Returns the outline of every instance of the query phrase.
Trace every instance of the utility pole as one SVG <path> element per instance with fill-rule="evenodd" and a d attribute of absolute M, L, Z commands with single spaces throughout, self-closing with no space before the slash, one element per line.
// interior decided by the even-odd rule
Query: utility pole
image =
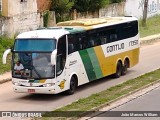
<path fill-rule="evenodd" d="M 148 1 L 150 0 L 144 0 L 144 6 L 143 15 L 142 26 L 145 27 L 146 26 L 146 22 L 148 9 Z"/>

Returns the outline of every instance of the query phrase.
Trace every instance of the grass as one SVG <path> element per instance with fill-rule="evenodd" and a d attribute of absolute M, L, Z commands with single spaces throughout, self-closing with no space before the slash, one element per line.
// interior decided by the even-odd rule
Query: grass
<path fill-rule="evenodd" d="M 14 39 L 11 39 L 4 37 L 1 36 L 0 39 L 0 74 L 2 74 L 8 71 L 10 71 L 11 67 L 11 63 L 10 65 L 11 61 L 11 56 L 10 54 L 8 58 L 10 59 L 7 60 L 7 64 L 5 65 L 2 64 L 2 58 L 3 54 L 6 49 L 11 48 L 11 46 L 12 46 L 14 41 L 12 40 Z"/>
<path fill-rule="evenodd" d="M 158 16 L 155 16 L 151 18 L 147 19 L 147 26 L 146 27 L 142 27 L 142 20 L 139 21 L 140 36 L 140 37 L 144 37 L 155 34 L 160 34 L 160 24 L 159 26 L 160 22 L 160 15 L 156 15 Z"/>
<path fill-rule="evenodd" d="M 152 72 L 151 72 L 141 76 L 134 79 L 129 80 L 123 83 L 112 87 L 99 93 L 94 94 L 86 98 L 80 99 L 78 101 L 74 102 L 71 104 L 55 110 L 51 112 L 49 112 L 43 115 L 43 118 L 44 120 L 53 119 L 52 117 L 50 118 L 47 116 L 57 116 L 60 118 L 55 118 L 58 119 L 66 119 L 65 117 L 61 118 L 59 116 L 64 116 L 61 114 L 65 112 L 66 112 L 66 116 L 69 117 L 78 117 L 82 115 L 82 112 L 88 111 L 90 111 L 97 107 L 107 103 L 120 97 L 121 96 L 125 95 L 130 92 L 136 90 L 145 86 L 160 79 L 160 69 L 157 70 Z M 71 112 L 67 112 L 65 111 L 73 111 Z M 80 111 L 82 111 L 81 112 L 77 112 Z"/>

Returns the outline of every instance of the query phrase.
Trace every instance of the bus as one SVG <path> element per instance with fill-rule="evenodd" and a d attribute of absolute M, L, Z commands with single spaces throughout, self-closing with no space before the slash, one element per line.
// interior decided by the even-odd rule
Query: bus
<path fill-rule="evenodd" d="M 83 19 L 67 21 L 58 23 L 56 27 L 44 28 L 32 31 L 22 33 L 17 36 L 15 40 L 14 46 L 10 49 L 6 50 L 3 55 L 3 63 L 5 64 L 7 59 L 7 55 L 12 51 L 12 67 L 11 65 L 12 73 L 12 80 L 14 92 L 21 93 L 25 93 L 56 94 L 61 92 L 65 92 L 68 94 L 73 94 L 78 86 L 82 85 L 101 78 L 111 75 L 113 75 L 117 78 L 127 73 L 127 69 L 136 65 L 139 61 L 139 51 L 140 47 L 138 26 L 138 22 L 137 18 L 133 17 L 109 17 L 105 18 L 101 18 Z"/>

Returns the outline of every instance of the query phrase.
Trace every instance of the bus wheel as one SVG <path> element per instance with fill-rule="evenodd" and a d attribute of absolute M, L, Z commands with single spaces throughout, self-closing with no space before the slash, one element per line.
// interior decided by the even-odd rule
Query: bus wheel
<path fill-rule="evenodd" d="M 125 75 L 127 73 L 127 69 L 129 65 L 129 64 L 128 60 L 125 60 L 124 63 L 122 70 L 122 75 Z"/>
<path fill-rule="evenodd" d="M 67 94 L 70 95 L 74 94 L 75 91 L 77 86 L 77 80 L 73 77 L 72 77 L 70 82 L 70 86 L 69 90 L 66 91 Z"/>
<path fill-rule="evenodd" d="M 116 73 L 114 75 L 115 78 L 119 78 L 122 74 L 122 65 L 120 61 L 117 63 Z"/>

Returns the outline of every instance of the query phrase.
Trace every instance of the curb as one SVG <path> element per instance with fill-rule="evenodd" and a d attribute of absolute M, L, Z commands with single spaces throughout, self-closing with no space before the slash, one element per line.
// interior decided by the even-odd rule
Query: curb
<path fill-rule="evenodd" d="M 11 81 L 11 78 L 7 78 L 7 79 L 0 80 L 0 84 L 4 84 L 3 83 Z"/>
<path fill-rule="evenodd" d="M 156 42 L 160 40 L 160 34 L 157 34 L 149 36 L 141 38 L 140 39 L 140 43 L 141 45 L 149 43 Z"/>

